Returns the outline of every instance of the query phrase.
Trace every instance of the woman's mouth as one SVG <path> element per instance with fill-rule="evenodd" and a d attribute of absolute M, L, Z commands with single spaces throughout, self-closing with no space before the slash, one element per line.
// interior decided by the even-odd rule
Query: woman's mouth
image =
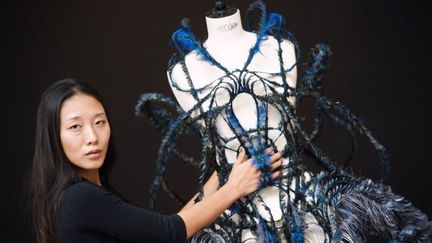
<path fill-rule="evenodd" d="M 86 153 L 85 156 L 89 158 L 95 158 L 99 157 L 100 153 L 101 155 L 101 150 L 99 149 L 95 149 L 93 150 L 92 150 Z"/>

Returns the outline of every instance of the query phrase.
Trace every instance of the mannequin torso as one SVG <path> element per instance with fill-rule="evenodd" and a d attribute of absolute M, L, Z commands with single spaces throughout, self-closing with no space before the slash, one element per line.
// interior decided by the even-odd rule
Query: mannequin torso
<path fill-rule="evenodd" d="M 257 34 L 243 30 L 239 10 L 235 14 L 224 18 L 212 18 L 206 17 L 206 21 L 208 33 L 208 38 L 203 44 L 208 53 L 217 61 L 230 71 L 242 70 L 249 55 L 249 51 L 253 47 L 257 40 Z M 199 88 L 209 84 L 224 75 L 224 71 L 208 62 L 203 62 L 196 52 L 192 52 L 185 56 L 185 62 L 188 69 L 195 88 Z M 280 71 L 279 57 L 277 51 L 277 42 L 273 37 L 270 37 L 262 42 L 260 48 L 260 54 L 255 55 L 251 63 L 248 67 L 247 70 L 267 73 L 274 73 Z M 285 39 L 282 43 L 284 66 L 286 68 L 290 67 L 296 62 L 294 45 Z M 186 111 L 190 110 L 196 103 L 193 97 L 189 94 L 172 87 L 173 92 L 181 107 Z M 172 70 L 172 74 L 167 76 L 171 84 L 174 80 L 181 88 L 188 88 L 188 83 L 181 65 L 175 65 Z M 287 82 L 291 87 L 295 87 L 297 75 L 295 66 L 290 72 L 286 73 Z M 268 77 L 270 79 L 278 81 L 276 77 Z M 209 93 L 204 92 L 199 95 L 204 96 Z M 209 109 L 208 104 L 203 107 Z"/>

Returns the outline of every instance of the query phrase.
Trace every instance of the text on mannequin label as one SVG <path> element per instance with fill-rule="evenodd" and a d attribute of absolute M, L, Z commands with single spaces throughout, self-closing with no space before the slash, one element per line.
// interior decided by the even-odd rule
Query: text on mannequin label
<path fill-rule="evenodd" d="M 238 26 L 238 23 L 234 22 L 235 23 L 230 23 L 222 25 L 217 27 L 217 31 L 229 31 L 233 29 Z"/>

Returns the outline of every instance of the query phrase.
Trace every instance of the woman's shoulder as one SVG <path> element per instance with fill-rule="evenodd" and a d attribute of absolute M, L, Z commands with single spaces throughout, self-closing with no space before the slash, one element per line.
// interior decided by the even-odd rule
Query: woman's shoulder
<path fill-rule="evenodd" d="M 65 194 L 73 194 L 80 193 L 88 191 L 94 191 L 105 190 L 104 188 L 95 184 L 84 179 L 71 185 L 65 190 Z"/>
<path fill-rule="evenodd" d="M 63 195 L 63 205 L 79 205 L 85 203 L 93 203 L 101 199 L 104 195 L 111 194 L 109 191 L 103 188 L 85 180 L 76 183 L 68 187 L 65 191 Z"/>

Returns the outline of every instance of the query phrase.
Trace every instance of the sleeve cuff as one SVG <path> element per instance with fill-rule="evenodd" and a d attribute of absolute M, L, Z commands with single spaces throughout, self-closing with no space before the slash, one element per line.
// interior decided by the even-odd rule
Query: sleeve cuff
<path fill-rule="evenodd" d="M 186 226 L 184 221 L 179 215 L 175 214 L 172 216 L 174 216 L 176 224 L 176 227 L 178 235 L 178 242 L 185 242 L 187 237 Z"/>

